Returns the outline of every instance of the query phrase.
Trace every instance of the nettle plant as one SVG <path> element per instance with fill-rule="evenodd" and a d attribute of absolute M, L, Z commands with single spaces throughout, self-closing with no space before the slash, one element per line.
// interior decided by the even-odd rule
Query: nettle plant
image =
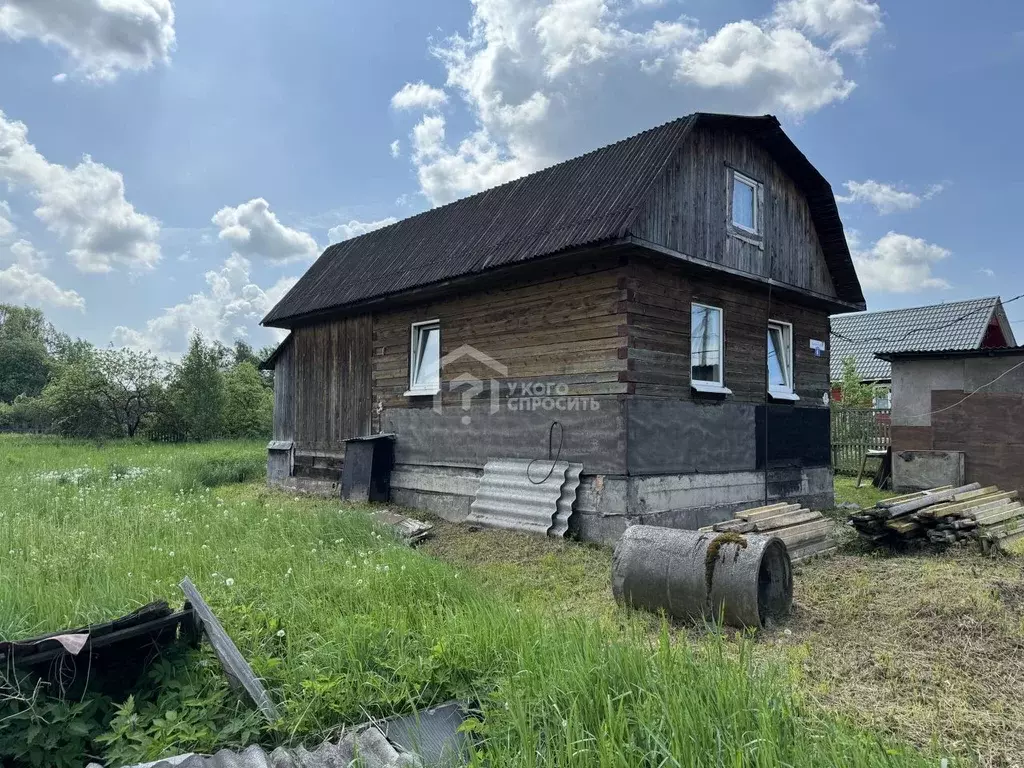
<path fill-rule="evenodd" d="M 274 737 L 264 732 L 267 725 L 231 691 L 211 650 L 176 650 L 153 662 L 135 687 L 135 692 L 119 700 L 93 690 L 77 698 L 62 695 L 44 682 L 32 686 L 23 678 L 19 680 L 4 679 L 0 686 L 0 763 L 37 767 L 80 768 L 85 757 L 113 765 L 125 765 L 154 760 L 181 750 L 181 744 L 200 751 L 243 745 Z"/>

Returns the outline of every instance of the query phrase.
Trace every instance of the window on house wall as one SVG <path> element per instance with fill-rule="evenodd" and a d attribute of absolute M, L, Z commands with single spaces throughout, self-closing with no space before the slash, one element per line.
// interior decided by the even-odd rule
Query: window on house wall
<path fill-rule="evenodd" d="M 440 325 L 438 320 L 411 324 L 410 373 L 409 390 L 405 395 L 434 395 L 440 391 Z"/>
<path fill-rule="evenodd" d="M 795 393 L 793 358 L 793 329 L 791 324 L 785 322 L 770 320 L 768 324 L 767 337 L 767 360 L 768 388 L 769 394 L 776 398 L 794 400 L 798 399 Z"/>
<path fill-rule="evenodd" d="M 724 336 L 723 311 L 719 308 L 693 302 L 691 309 L 691 386 L 698 391 L 729 393 L 724 384 Z"/>
<path fill-rule="evenodd" d="M 730 174 L 732 183 L 731 196 L 731 221 L 734 226 L 750 234 L 761 235 L 761 207 L 762 193 L 760 183 L 740 173 L 734 171 Z"/>

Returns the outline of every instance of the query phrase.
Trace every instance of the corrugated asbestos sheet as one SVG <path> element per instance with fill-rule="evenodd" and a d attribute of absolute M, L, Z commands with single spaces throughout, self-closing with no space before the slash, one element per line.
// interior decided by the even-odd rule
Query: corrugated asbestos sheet
<path fill-rule="evenodd" d="M 280 748 L 268 752 L 257 746 L 251 746 L 241 751 L 222 750 L 211 756 L 192 755 L 179 762 L 163 761 L 153 764 L 151 768 L 348 768 L 353 765 L 362 768 L 419 768 L 423 765 L 414 755 L 396 750 L 376 727 L 370 727 L 357 734 L 348 734 L 337 743 L 326 742 L 315 750 L 309 751 L 303 748 L 290 749 Z"/>
<path fill-rule="evenodd" d="M 891 366 L 889 362 L 876 358 L 876 353 L 899 351 L 933 351 L 949 349 L 970 349 L 979 347 L 992 316 L 999 303 L 998 296 L 977 299 L 886 311 L 845 314 L 832 316 L 831 321 L 832 334 L 830 363 L 832 381 L 842 379 L 843 360 L 853 355 L 858 374 L 862 380 L 887 380 L 891 378 Z"/>
<path fill-rule="evenodd" d="M 519 179 L 329 247 L 264 319 L 264 324 L 290 328 L 304 317 L 335 310 L 354 304 L 584 246 L 625 238 L 642 204 L 679 145 L 696 124 L 747 133 L 771 152 L 805 192 L 840 299 L 863 304 L 863 295 L 855 273 L 831 187 L 782 130 L 773 116 L 745 117 L 697 113 Z"/>
<path fill-rule="evenodd" d="M 518 530 L 543 535 L 562 536 L 568 529 L 568 521 L 576 496 L 582 466 L 562 461 L 504 459 L 487 461 L 477 493 L 466 521 L 490 527 Z"/>
<path fill-rule="evenodd" d="M 583 465 L 570 463 L 566 471 L 566 478 L 561 490 L 560 496 L 557 502 L 553 527 L 549 531 L 549 535 L 556 537 L 564 537 L 569 530 L 569 519 L 573 512 L 573 507 L 576 501 Z"/>
<path fill-rule="evenodd" d="M 469 758 L 469 739 L 459 729 L 465 719 L 463 707 L 456 701 L 412 715 L 390 718 L 377 724 L 348 730 L 337 743 L 326 742 L 314 750 L 277 748 L 270 753 L 255 745 L 240 751 L 221 750 L 213 756 L 190 755 L 132 767 L 141 768 L 451 768 L 467 765 Z"/>

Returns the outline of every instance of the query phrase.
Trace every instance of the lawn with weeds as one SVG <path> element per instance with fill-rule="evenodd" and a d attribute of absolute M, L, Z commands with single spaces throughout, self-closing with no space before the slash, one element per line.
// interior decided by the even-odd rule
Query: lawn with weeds
<path fill-rule="evenodd" d="M 115 766 L 192 750 L 205 751 L 245 744 L 319 743 L 344 725 L 425 707 L 455 697 L 479 701 L 483 716 L 469 726 L 479 740 L 473 766 L 927 766 L 938 761 L 829 713 L 793 684 L 798 668 L 766 658 L 759 643 L 711 632 L 691 643 L 675 629 L 609 605 L 606 550 L 518 537 L 517 561 L 488 570 L 487 548 L 462 561 L 453 547 L 440 558 L 407 547 L 373 524 L 363 509 L 269 491 L 249 474 L 264 449 L 256 444 L 94 446 L 35 438 L 0 436 L 0 638 L 13 639 L 115 617 L 158 598 L 180 606 L 179 580 L 190 575 L 280 706 L 281 721 L 267 727 L 232 694 L 209 648 L 173 651 L 155 663 L 132 697 L 114 699 L 91 693 L 80 699 L 64 699 L 6 671 L 0 698 L 0 765 L 80 765 L 91 757 Z"/>

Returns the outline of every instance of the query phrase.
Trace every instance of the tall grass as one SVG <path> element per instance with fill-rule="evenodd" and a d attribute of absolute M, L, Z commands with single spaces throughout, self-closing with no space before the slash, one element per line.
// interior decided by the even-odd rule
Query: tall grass
<path fill-rule="evenodd" d="M 0 440 L 0 637 L 12 638 L 108 618 L 158 598 L 181 604 L 177 582 L 186 574 L 194 580 L 281 706 L 282 720 L 257 735 L 266 744 L 319 740 L 346 724 L 429 706 L 455 696 L 480 702 L 483 715 L 475 727 L 480 746 L 474 766 L 924 766 L 924 758 L 820 714 L 794 694 L 784 668 L 757 665 L 745 651 L 737 656 L 714 638 L 696 647 L 672 641 L 668 630 L 651 639 L 648 624 L 622 612 L 618 629 L 549 616 L 530 608 L 503 602 L 455 569 L 403 546 L 357 509 L 269 492 L 258 483 L 222 483 L 249 477 L 246 462 L 262 462 L 262 445 L 94 447 L 7 437 Z M 148 760 L 175 751 L 208 750 L 249 740 L 252 720 L 238 727 L 238 702 L 226 691 L 219 668 L 204 651 L 167 666 L 152 691 L 141 691 L 130 716 L 104 720 L 106 735 L 93 741 L 92 752 Z M 166 680 L 189 680 L 190 697 L 171 697 Z M 166 709 L 190 727 L 166 733 Z"/>

